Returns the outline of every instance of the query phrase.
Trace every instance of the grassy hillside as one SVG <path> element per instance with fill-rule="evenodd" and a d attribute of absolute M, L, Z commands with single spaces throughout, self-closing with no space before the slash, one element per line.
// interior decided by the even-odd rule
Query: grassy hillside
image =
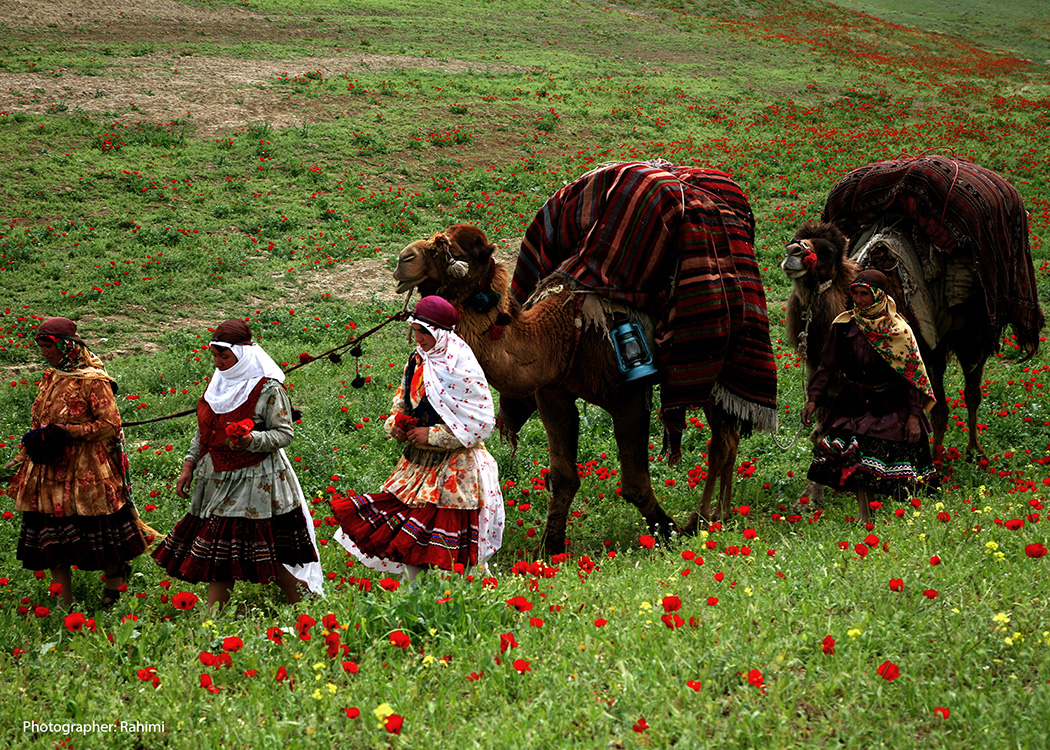
<path fill-rule="evenodd" d="M 819 216 L 831 185 L 852 169 L 875 160 L 934 151 L 973 160 L 1007 177 L 1025 199 L 1042 306 L 1050 310 L 1050 168 L 1046 15 L 1036 1 L 997 6 L 978 0 L 947 4 L 775 2 L 619 2 L 457 0 L 447 3 L 318 0 L 50 2 L 0 4 L 0 219 L 0 462 L 8 461 L 27 426 L 42 362 L 32 340 L 38 320 L 54 315 L 73 317 L 121 384 L 119 407 L 128 423 L 192 408 L 211 372 L 207 329 L 227 317 L 245 317 L 278 363 L 328 350 L 401 309 L 389 273 L 401 247 L 457 221 L 478 223 L 511 263 L 526 227 L 550 193 L 601 162 L 657 158 L 725 170 L 743 186 L 757 218 L 756 252 L 767 288 L 785 439 L 803 399 L 804 369 L 783 340 L 783 309 L 791 287 L 778 268 L 785 241 L 802 221 Z M 270 588 L 240 586 L 223 615 L 173 608 L 172 596 L 206 588 L 165 580 L 148 557 L 136 560 L 130 595 L 111 613 L 96 612 L 101 585 L 93 573 L 74 574 L 75 595 L 97 630 L 70 633 L 41 579 L 15 560 L 20 514 L 0 495 L 0 689 L 17 700 L 0 732 L 8 744 L 41 747 L 339 746 L 362 747 L 1045 747 L 1050 724 L 1047 596 L 1032 584 L 1045 578 L 1043 505 L 1050 482 L 1046 346 L 1031 362 L 1015 363 L 1009 345 L 988 364 L 980 422 L 989 460 L 968 462 L 960 376 L 953 371 L 943 492 L 928 501 L 880 508 L 870 529 L 853 523 L 854 500 L 834 497 L 821 512 L 795 510 L 810 457 L 805 440 L 782 452 L 766 434 L 741 443 L 732 520 L 650 550 L 640 516 L 616 497 L 618 465 L 609 417 L 585 407 L 579 459 L 582 484 L 569 529 L 570 557 L 532 564 L 548 499 L 545 436 L 537 421 L 528 423 L 517 455 L 493 439 L 507 503 L 508 533 L 490 576 L 425 576 L 420 585 L 390 590 L 331 543 L 330 494 L 377 489 L 397 459 L 380 426 L 410 343 L 397 324 L 368 340 L 361 360 L 315 361 L 290 376 L 292 399 L 305 415 L 290 451 L 319 525 L 328 597 L 291 608 Z M 127 428 L 136 499 L 150 524 L 167 531 L 187 509 L 171 490 L 195 425 L 182 418 Z M 673 470 L 660 458 L 654 414 L 652 472 L 661 502 L 680 521 L 697 505 L 710 433 L 697 418 L 684 435 L 685 461 Z M 22 723 L 120 721 L 164 722 L 163 731 L 40 730 Z M 226 668 L 213 659 L 231 636 L 242 640 Z M 398 736 L 377 717 L 391 712 L 405 720 Z M 410 636 L 409 648 L 391 644 L 395 630 Z"/>

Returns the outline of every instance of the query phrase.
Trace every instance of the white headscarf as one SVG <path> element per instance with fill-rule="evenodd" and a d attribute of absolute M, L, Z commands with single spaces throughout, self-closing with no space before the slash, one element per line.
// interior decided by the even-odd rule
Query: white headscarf
<path fill-rule="evenodd" d="M 423 361 L 426 399 L 463 445 L 468 448 L 488 438 L 494 430 L 495 412 L 491 393 L 484 373 L 473 352 L 463 339 L 453 331 L 439 328 L 426 321 L 410 316 L 407 321 L 422 327 L 435 338 L 435 344 L 428 352 L 417 346 L 417 350 Z"/>
<path fill-rule="evenodd" d="M 216 414 L 224 414 L 233 411 L 246 402 L 253 389 L 264 378 L 271 378 L 283 383 L 285 379 L 283 371 L 265 351 L 256 343 L 241 345 L 212 340 L 208 346 L 217 346 L 232 350 L 237 359 L 236 365 L 224 371 L 216 369 L 203 397 Z"/>

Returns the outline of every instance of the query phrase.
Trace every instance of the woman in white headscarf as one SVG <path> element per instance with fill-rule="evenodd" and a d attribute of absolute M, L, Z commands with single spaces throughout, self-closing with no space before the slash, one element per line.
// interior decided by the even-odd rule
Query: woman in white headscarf
<path fill-rule="evenodd" d="M 152 556 L 171 575 L 190 582 L 209 582 L 208 603 L 221 608 L 229 599 L 236 579 L 265 584 L 275 580 L 291 604 L 301 599 L 304 585 L 317 594 L 322 594 L 322 577 L 312 521 L 299 482 L 284 450 L 293 438 L 292 409 L 283 385 L 284 373 L 259 345 L 251 341 L 250 327 L 241 320 L 227 320 L 215 329 L 210 346 L 216 370 L 197 407 L 198 426 L 176 484 L 176 494 L 185 498 L 193 480 L 191 508 Z"/>
<path fill-rule="evenodd" d="M 417 346 L 406 367 L 400 387 L 396 391 L 386 429 L 394 439 L 405 444 L 404 453 L 380 492 L 366 495 L 336 496 L 330 501 L 341 528 L 334 537 L 370 568 L 391 572 L 405 571 L 410 581 L 424 568 L 461 569 L 484 564 L 501 545 L 504 516 L 496 463 L 483 444 L 495 425 L 495 412 L 487 380 L 470 347 L 452 330 L 459 318 L 455 308 L 441 297 L 429 296 L 419 301 L 409 319 Z"/>

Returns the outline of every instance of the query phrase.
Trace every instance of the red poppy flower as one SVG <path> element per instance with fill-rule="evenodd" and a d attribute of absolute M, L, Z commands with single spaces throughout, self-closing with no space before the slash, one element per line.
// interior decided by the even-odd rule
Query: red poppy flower
<path fill-rule="evenodd" d="M 947 512 L 943 511 L 938 513 L 936 517 L 939 522 L 948 523 L 951 519 L 951 515 Z"/>
<path fill-rule="evenodd" d="M 1033 543 L 1025 546 L 1025 554 L 1029 557 L 1035 559 L 1041 558 L 1047 554 L 1047 548 L 1041 543 Z"/>
<path fill-rule="evenodd" d="M 506 600 L 508 606 L 515 609 L 520 612 L 525 612 L 529 611 L 533 608 L 533 604 L 526 598 L 520 595 Z"/>
<path fill-rule="evenodd" d="M 674 595 L 663 596 L 661 603 L 666 613 L 670 613 L 680 611 L 682 604 L 680 598 Z"/>
<path fill-rule="evenodd" d="M 930 561 L 929 561 L 931 565 L 939 565 L 941 562 L 941 558 L 937 555 L 933 555 L 930 559 Z"/>
<path fill-rule="evenodd" d="M 716 572 L 713 577 L 716 582 L 721 582 L 725 579 L 725 574 L 721 572 Z"/>
<path fill-rule="evenodd" d="M 355 719 L 359 717 L 361 712 L 358 708 L 354 707 L 348 707 L 343 709 L 344 710 L 348 719 Z"/>
<path fill-rule="evenodd" d="M 868 534 L 865 538 L 864 543 L 873 548 L 879 545 L 879 537 L 873 534 Z"/>
<path fill-rule="evenodd" d="M 400 735 L 404 721 L 403 717 L 397 714 L 392 714 L 386 718 L 384 724 L 386 731 L 391 734 Z"/>
<path fill-rule="evenodd" d="M 594 625 L 597 627 L 602 627 L 607 624 L 607 620 L 606 620 L 602 618 L 598 618 L 594 620 Z"/>
<path fill-rule="evenodd" d="M 219 693 L 219 688 L 213 684 L 211 676 L 206 673 L 200 674 L 200 686 L 212 693 Z"/>
<path fill-rule="evenodd" d="M 759 669 L 751 669 L 747 676 L 747 679 L 749 683 L 757 688 L 762 688 L 764 684 L 764 678 Z"/>
<path fill-rule="evenodd" d="M 890 661 L 886 660 L 877 670 L 877 673 L 887 681 L 892 681 L 898 678 L 900 674 L 898 666 Z"/>
<path fill-rule="evenodd" d="M 280 628 L 275 626 L 270 628 L 266 632 L 266 637 L 280 646 L 284 643 L 282 639 L 283 634 Z"/>
<path fill-rule="evenodd" d="M 544 624 L 544 620 L 533 616 L 530 620 L 530 625 L 534 627 L 541 628 Z"/>
<path fill-rule="evenodd" d="M 156 669 L 153 667 L 148 667 L 137 670 L 137 676 L 139 680 L 152 683 L 155 688 L 159 687 L 160 682 L 159 678 L 156 674 Z"/>
<path fill-rule="evenodd" d="M 295 630 L 298 636 L 304 641 L 311 640 L 312 637 L 309 631 L 316 623 L 316 620 L 310 616 L 304 613 L 299 615 L 295 626 Z"/>
<path fill-rule="evenodd" d="M 687 686 L 695 691 L 699 692 L 702 686 L 700 682 L 695 680 L 688 680 L 686 683 Z"/>
<path fill-rule="evenodd" d="M 390 643 L 396 647 L 404 649 L 411 645 L 411 641 L 410 636 L 403 632 L 403 631 L 399 629 L 394 631 L 390 635 Z"/>
<path fill-rule="evenodd" d="M 200 598 L 197 595 L 191 592 L 180 592 L 172 597 L 172 603 L 175 608 L 182 610 L 192 610 Z"/>
<path fill-rule="evenodd" d="M 929 599 L 934 599 L 938 596 L 938 592 L 933 589 L 926 589 L 923 593 L 924 596 Z"/>
<path fill-rule="evenodd" d="M 513 662 L 512 666 L 515 670 L 522 674 L 531 670 L 530 666 L 530 662 L 523 659 L 518 659 Z"/>
<path fill-rule="evenodd" d="M 249 669 L 244 672 L 245 676 L 249 678 L 252 678 L 258 675 L 258 671 L 254 669 Z"/>
<path fill-rule="evenodd" d="M 279 667 L 275 675 L 275 681 L 283 681 L 288 678 L 288 674 L 287 670 L 285 666 L 279 666 Z"/>
<path fill-rule="evenodd" d="M 890 579 L 889 586 L 892 591 L 898 592 L 903 590 L 904 585 L 903 580 L 898 578 L 899 579 Z"/>
<path fill-rule="evenodd" d="M 41 618 L 41 619 L 49 617 L 50 613 L 50 609 L 44 606 L 37 606 L 34 610 L 34 614 L 37 618 Z"/>
<path fill-rule="evenodd" d="M 227 652 L 235 652 L 239 650 L 243 647 L 243 641 L 240 637 L 234 636 L 230 636 L 223 639 L 222 646 L 223 650 Z"/>
<path fill-rule="evenodd" d="M 948 708 L 940 707 L 935 707 L 934 711 L 934 715 L 942 719 L 947 720 L 950 714 L 950 710 Z"/>
<path fill-rule="evenodd" d="M 717 597 L 708 597 L 707 602 L 708 606 L 715 606 L 718 604 L 719 600 Z"/>
<path fill-rule="evenodd" d="M 49 595 L 53 597 L 61 596 L 63 590 L 63 586 L 60 582 L 54 581 L 49 584 L 48 591 Z"/>
<path fill-rule="evenodd" d="M 1025 522 L 1021 519 L 1015 518 L 1016 519 L 1011 519 L 1005 522 L 1004 525 L 1008 530 L 1018 530 L 1022 528 Z"/>
<path fill-rule="evenodd" d="M 337 618 L 334 614 L 329 613 L 322 618 L 322 624 L 324 629 L 331 630 L 336 630 L 339 626 Z"/>
<path fill-rule="evenodd" d="M 653 549 L 655 545 L 655 540 L 652 536 L 648 535 L 641 535 L 639 538 L 639 543 L 643 548 L 648 549 Z"/>
<path fill-rule="evenodd" d="M 67 630 L 71 632 L 80 632 L 86 624 L 87 620 L 83 614 L 79 612 L 72 612 L 64 617 L 64 624 Z"/>
<path fill-rule="evenodd" d="M 673 630 L 681 627 L 684 625 L 684 621 L 682 617 L 676 613 L 669 613 L 661 616 L 661 619 L 664 623 L 666 627 Z"/>
<path fill-rule="evenodd" d="M 400 585 L 400 581 L 393 579 L 389 577 L 386 577 L 379 582 L 380 587 L 388 591 L 396 591 Z"/>
<path fill-rule="evenodd" d="M 857 555 L 862 558 L 868 555 L 869 549 L 866 545 L 858 543 L 855 547 L 854 550 Z"/>
<path fill-rule="evenodd" d="M 825 655 L 835 655 L 835 647 L 836 641 L 829 633 L 822 641 L 822 650 Z"/>
<path fill-rule="evenodd" d="M 639 719 L 632 727 L 633 731 L 640 733 L 644 732 L 650 728 L 645 719 L 640 717 Z"/>
<path fill-rule="evenodd" d="M 682 559 L 686 561 L 692 561 L 696 557 L 696 553 L 691 550 L 684 550 L 681 554 Z"/>
<path fill-rule="evenodd" d="M 225 433 L 228 438 L 240 438 L 248 435 L 256 427 L 253 419 L 249 418 L 227 424 L 225 428 Z"/>

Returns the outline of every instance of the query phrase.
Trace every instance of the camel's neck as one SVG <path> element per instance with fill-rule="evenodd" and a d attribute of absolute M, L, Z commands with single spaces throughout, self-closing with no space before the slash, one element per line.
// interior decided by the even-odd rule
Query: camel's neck
<path fill-rule="evenodd" d="M 570 352 L 558 346 L 558 337 L 553 334 L 558 327 L 547 326 L 541 311 L 536 309 L 525 311 L 511 298 L 509 272 L 503 264 L 496 263 L 491 282 L 480 290 L 500 294 L 498 305 L 483 311 L 483 306 L 471 306 L 469 297 L 461 306 L 461 317 L 456 330 L 473 350 L 491 385 L 502 394 L 515 397 L 528 395 L 560 378 Z"/>

